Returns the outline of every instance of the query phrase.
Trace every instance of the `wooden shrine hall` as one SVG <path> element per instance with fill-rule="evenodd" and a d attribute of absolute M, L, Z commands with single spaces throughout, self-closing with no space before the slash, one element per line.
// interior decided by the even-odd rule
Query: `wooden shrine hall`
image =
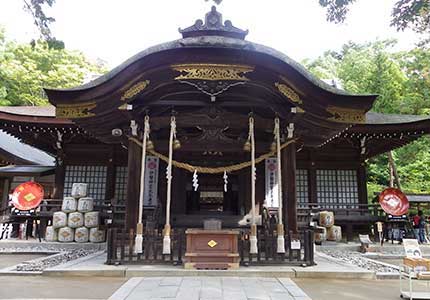
<path fill-rule="evenodd" d="M 317 79 L 295 61 L 274 49 L 245 40 L 248 32 L 233 26 L 229 20 L 224 22 L 214 6 L 203 20 L 197 20 L 193 26 L 179 30 L 183 38 L 146 49 L 106 74 L 91 82 L 71 89 L 45 89 L 54 110 L 40 114 L 0 110 L 1 129 L 56 156 L 55 199 L 69 195 L 73 182 L 89 183 L 90 196 L 126 210 L 124 223 L 113 214 L 113 225 L 108 234 L 109 246 L 108 261 L 160 261 L 160 257 L 176 261 L 199 262 L 191 255 L 204 250 L 199 235 L 205 224 L 213 249 L 221 241 L 227 245 L 224 250 L 239 253 L 239 259 L 231 254 L 231 265 L 246 261 L 303 261 L 312 264 L 312 235 L 307 233 L 309 206 L 319 206 L 324 209 L 358 211 L 344 217 L 342 225 L 366 225 L 375 220 L 370 212 L 363 213 L 363 208 L 368 209 L 365 159 L 405 145 L 430 131 L 430 119 L 418 116 L 381 114 L 370 112 L 378 95 L 353 95 Z"/>

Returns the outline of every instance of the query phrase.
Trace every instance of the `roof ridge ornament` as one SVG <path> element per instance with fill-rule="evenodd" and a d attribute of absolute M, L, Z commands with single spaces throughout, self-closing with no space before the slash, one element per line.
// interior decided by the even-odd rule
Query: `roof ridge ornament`
<path fill-rule="evenodd" d="M 179 32 L 182 34 L 183 38 L 202 36 L 223 36 L 240 39 L 244 40 L 249 31 L 247 30 L 243 30 L 232 25 L 232 21 L 226 20 L 223 24 L 222 14 L 218 12 L 215 6 L 212 6 L 211 11 L 205 15 L 205 23 L 200 19 L 196 20 L 195 24 L 191 26 L 184 29 L 179 28 Z"/>

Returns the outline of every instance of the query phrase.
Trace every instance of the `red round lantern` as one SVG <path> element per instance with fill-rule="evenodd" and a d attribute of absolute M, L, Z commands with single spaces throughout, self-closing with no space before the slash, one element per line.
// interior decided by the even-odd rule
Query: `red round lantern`
<path fill-rule="evenodd" d="M 399 216 L 403 215 L 407 213 L 409 208 L 409 202 L 406 196 L 403 192 L 398 189 L 394 188 L 386 188 L 379 196 L 379 202 L 383 210 L 388 214 L 395 216 Z"/>
<path fill-rule="evenodd" d="M 12 203 L 14 207 L 20 210 L 28 210 L 36 208 L 41 202 L 44 196 L 44 192 L 43 188 L 40 184 L 33 182 L 26 182 L 16 187 L 12 195 Z"/>

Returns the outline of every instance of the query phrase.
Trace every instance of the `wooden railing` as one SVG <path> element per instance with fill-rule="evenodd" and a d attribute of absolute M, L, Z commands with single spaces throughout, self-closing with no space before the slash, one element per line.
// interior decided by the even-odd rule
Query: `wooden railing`
<path fill-rule="evenodd" d="M 183 263 L 186 249 L 186 245 L 185 228 L 173 228 L 171 234 L 171 255 L 162 255 L 163 236 L 161 228 L 146 228 L 143 239 L 143 253 L 139 254 L 134 254 L 134 249 L 135 233 L 133 229 L 128 230 L 113 227 L 108 229 L 107 238 L 107 264 L 168 264 L 179 265 Z M 249 243 L 249 229 L 243 229 L 239 229 L 238 244 L 239 253 L 242 265 L 259 265 L 276 264 L 299 265 L 314 265 L 313 238 L 313 232 L 309 230 L 297 234 L 289 233 L 285 235 L 285 254 L 278 254 L 276 250 L 277 244 L 277 239 L 276 232 L 272 230 L 264 230 L 260 227 L 257 233 L 259 253 L 255 255 L 249 253 L 250 244 Z M 292 245 L 299 245 L 296 250 Z"/>

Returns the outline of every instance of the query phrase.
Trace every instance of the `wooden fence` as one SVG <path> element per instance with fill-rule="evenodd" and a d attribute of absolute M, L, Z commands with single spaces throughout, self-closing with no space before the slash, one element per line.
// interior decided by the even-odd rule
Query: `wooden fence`
<path fill-rule="evenodd" d="M 186 249 L 186 237 L 184 228 L 178 228 L 172 229 L 171 236 L 171 255 L 162 255 L 163 236 L 161 228 L 147 228 L 144 235 L 143 242 L 143 253 L 139 254 L 134 254 L 134 249 L 135 233 L 133 229 L 127 230 L 120 228 L 109 228 L 107 234 L 107 264 L 168 264 L 179 265 L 183 263 Z M 314 249 L 313 232 L 309 230 L 304 231 L 298 234 L 294 234 L 290 233 L 285 236 L 285 254 L 278 254 L 276 250 L 277 244 L 277 238 L 276 233 L 272 230 L 267 230 L 259 229 L 257 234 L 259 253 L 254 255 L 249 253 L 249 229 L 239 229 L 238 242 L 239 253 L 242 265 L 258 265 L 277 264 L 300 265 L 314 265 Z"/>

